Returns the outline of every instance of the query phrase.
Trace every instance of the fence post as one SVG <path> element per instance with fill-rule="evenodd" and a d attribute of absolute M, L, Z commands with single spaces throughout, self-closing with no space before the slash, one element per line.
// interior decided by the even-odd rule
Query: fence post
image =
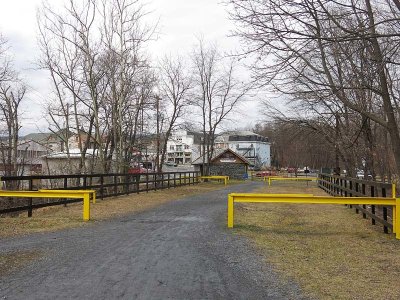
<path fill-rule="evenodd" d="M 136 174 L 136 180 L 135 178 L 136 182 L 136 190 L 138 195 L 140 191 L 140 174 L 138 174 L 137 176 Z M 147 190 L 148 192 L 148 189 Z"/>
<path fill-rule="evenodd" d="M 366 190 L 365 183 L 362 183 L 361 189 L 362 189 L 361 191 L 364 197 L 365 195 L 366 197 Z M 365 214 L 366 206 L 367 205 L 362 205 L 363 209 L 364 209 L 363 212 L 363 218 L 366 219 L 367 217 L 366 212 Z"/>
<path fill-rule="evenodd" d="M 28 209 L 28 217 L 32 217 L 32 215 L 33 207 L 32 209 L 33 203 L 33 198 L 29 198 L 28 201 L 29 208 Z M 33 180 L 31 179 L 29 179 L 29 190 L 32 191 L 33 189 Z"/>
<path fill-rule="evenodd" d="M 118 180 L 116 175 L 113 176 L 114 186 L 114 195 L 112 196 L 116 196 L 118 192 L 118 188 L 117 181 Z"/>
<path fill-rule="evenodd" d="M 103 201 L 104 195 L 104 177 L 102 174 L 100 177 L 100 184 L 101 198 Z"/>
<path fill-rule="evenodd" d="M 128 195 L 129 193 L 129 184 L 130 176 L 129 174 L 125 174 L 125 194 Z"/>
<path fill-rule="evenodd" d="M 375 188 L 372 184 L 370 187 L 370 195 L 371 197 L 375 197 Z M 373 215 L 375 215 L 376 211 L 375 210 L 375 205 L 371 205 L 371 211 Z M 373 216 L 372 221 L 372 225 L 375 225 L 376 223 L 375 219 Z"/>
<path fill-rule="evenodd" d="M 168 178 L 167 179 L 168 181 L 167 184 L 168 182 L 167 186 L 169 190 L 170 188 L 170 175 L 168 172 L 167 176 L 168 174 Z"/>
<path fill-rule="evenodd" d="M 349 182 L 349 186 L 350 192 L 349 193 L 349 197 L 352 197 L 353 183 L 353 182 L 350 178 Z M 350 208 L 352 208 L 352 205 L 349 205 Z"/>
<path fill-rule="evenodd" d="M 64 186 L 63 184 L 65 190 L 66 189 L 68 188 L 68 179 L 66 176 L 64 179 Z M 65 208 L 67 205 L 66 201 L 68 200 L 65 198 L 64 199 L 64 203 L 65 201 L 64 206 Z"/>
<path fill-rule="evenodd" d="M 355 184 L 355 190 L 357 194 L 359 191 L 359 184 L 357 181 Z M 357 215 L 359 213 L 359 209 L 357 208 L 360 206 L 356 205 L 355 207 L 356 207 L 355 211 Z"/>
<path fill-rule="evenodd" d="M 146 174 L 146 193 L 148 193 L 149 189 L 149 176 L 147 172 Z"/>
<path fill-rule="evenodd" d="M 340 178 L 337 178 L 336 181 L 336 195 L 340 196 L 341 186 L 340 182 Z"/>

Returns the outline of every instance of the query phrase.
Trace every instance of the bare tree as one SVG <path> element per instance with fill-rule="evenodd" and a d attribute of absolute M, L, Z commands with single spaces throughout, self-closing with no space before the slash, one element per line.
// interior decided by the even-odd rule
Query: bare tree
<path fill-rule="evenodd" d="M 111 119 L 109 124 L 112 141 L 109 155 L 115 159 L 117 171 L 126 171 L 129 164 L 129 153 L 131 143 L 135 145 L 138 126 L 138 118 L 140 111 L 144 108 L 143 104 L 150 99 L 144 97 L 144 90 L 150 91 L 154 83 L 154 78 L 150 72 L 148 59 L 144 52 L 146 43 L 152 38 L 155 27 L 146 25 L 143 21 L 146 13 L 139 1 L 114 0 L 116 1 L 102 1 L 102 12 L 104 20 L 103 33 L 105 38 L 106 54 L 104 66 L 109 84 L 107 91 L 106 105 L 110 108 Z M 134 118 L 126 118 L 133 112 Z"/>
<path fill-rule="evenodd" d="M 164 123 L 164 137 L 163 150 L 162 148 L 158 172 L 162 172 L 162 166 L 165 160 L 167 151 L 167 145 L 166 141 L 170 138 L 172 131 L 179 125 L 178 122 L 183 116 L 187 107 L 190 103 L 190 92 L 193 86 L 192 83 L 192 79 L 188 72 L 184 67 L 184 63 L 181 58 L 177 58 L 165 57 L 160 64 L 160 79 L 159 88 L 162 101 L 165 108 L 164 115 L 165 122 Z"/>
<path fill-rule="evenodd" d="M 1 159 L 4 170 L 4 175 L 8 176 L 12 175 L 17 176 L 21 170 L 19 164 L 23 162 L 18 161 L 18 152 L 19 131 L 21 127 L 20 120 L 21 109 L 20 106 L 24 98 L 26 91 L 26 87 L 23 82 L 19 79 L 17 74 L 12 67 L 11 60 L 8 56 L 6 49 L 7 43 L 0 35 L 0 129 L 2 137 L 0 143 L 0 151 Z"/>
<path fill-rule="evenodd" d="M 44 5 L 39 15 L 40 43 L 42 50 L 41 66 L 49 70 L 55 91 L 54 95 L 57 105 L 52 104 L 49 110 L 50 119 L 57 129 L 67 127 L 78 135 L 78 144 L 81 155 L 80 172 L 93 171 L 94 165 L 90 170 L 86 170 L 86 155 L 90 145 L 94 144 L 91 155 L 98 157 L 97 171 L 102 172 L 112 170 L 120 172 L 127 171 L 131 157 L 132 146 L 135 142 L 140 112 L 146 107 L 145 103 L 149 101 L 149 92 L 154 84 L 153 76 L 143 47 L 153 34 L 154 28 L 144 25 L 143 19 L 146 14 L 138 0 L 115 0 L 111 1 L 93 0 L 83 2 L 70 0 L 61 12 L 53 10 L 49 5 Z"/>
<path fill-rule="evenodd" d="M 40 35 L 39 42 L 42 52 L 42 57 L 39 62 L 41 67 L 49 70 L 54 88 L 54 100 L 48 106 L 49 117 L 56 131 L 65 128 L 67 132 L 72 131 L 78 134 L 81 157 L 79 171 L 86 172 L 86 152 L 89 146 L 88 141 L 82 141 L 77 131 L 87 128 L 88 136 L 95 135 L 101 163 L 104 168 L 104 159 L 100 133 L 99 108 L 100 92 L 105 87 L 101 87 L 103 74 L 97 66 L 97 59 L 100 49 L 100 42 L 95 40 L 95 29 L 94 21 L 97 5 L 96 1 L 88 1 L 80 6 L 76 1 L 70 0 L 64 8 L 64 12 L 55 11 L 49 5 L 44 5 L 38 15 L 38 20 Z M 69 158 L 69 150 L 68 145 L 66 151 Z"/>
<path fill-rule="evenodd" d="M 239 1 L 228 1 L 232 6 L 232 16 L 241 26 L 236 33 L 245 40 L 248 47 L 245 51 L 245 55 L 253 55 L 256 59 L 252 68 L 256 81 L 266 86 L 272 86 L 277 92 L 285 94 L 292 100 L 303 101 L 308 107 L 322 105 L 322 109 L 313 109 L 314 113 L 303 115 L 303 119 L 317 119 L 321 112 L 330 112 L 338 126 L 331 126 L 344 133 L 351 128 L 353 132 L 368 132 L 367 128 L 370 121 L 382 126 L 389 134 L 391 147 L 396 163 L 396 172 L 400 174 L 400 138 L 398 124 L 398 76 L 397 71 L 399 46 L 399 12 L 393 9 L 393 1 L 328 1 L 324 0 L 310 1 L 262 1 L 254 0 Z M 350 153 L 342 153 L 342 157 L 348 160 L 353 160 Z M 348 116 L 358 114 L 357 119 L 362 122 L 354 122 Z M 338 142 L 343 142 L 345 136 L 341 135 Z"/>
<path fill-rule="evenodd" d="M 223 58 L 219 53 L 215 45 L 210 45 L 206 46 L 201 38 L 193 51 L 194 72 L 196 88 L 193 104 L 200 112 L 203 137 L 202 151 L 203 155 L 204 173 L 208 174 L 209 170 L 208 165 L 214 154 L 214 144 L 217 130 L 238 105 L 244 99 L 251 89 L 250 87 L 237 80 L 234 73 L 235 69 L 235 60 Z"/>

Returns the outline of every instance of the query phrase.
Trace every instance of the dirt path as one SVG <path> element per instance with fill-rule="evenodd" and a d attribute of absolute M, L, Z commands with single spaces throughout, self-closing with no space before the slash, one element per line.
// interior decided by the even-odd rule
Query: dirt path
<path fill-rule="evenodd" d="M 246 240 L 226 229 L 226 196 L 228 192 L 245 192 L 254 189 L 259 183 L 247 183 L 169 203 L 152 210 L 109 221 L 97 223 L 87 227 L 9 239 L 0 239 L 0 253 L 8 253 L 12 251 L 38 251 L 42 258 L 13 273 L 0 277 L 0 299 L 197 299 L 304 299 L 295 284 L 289 282 L 283 283 L 271 269 L 249 245 Z"/>

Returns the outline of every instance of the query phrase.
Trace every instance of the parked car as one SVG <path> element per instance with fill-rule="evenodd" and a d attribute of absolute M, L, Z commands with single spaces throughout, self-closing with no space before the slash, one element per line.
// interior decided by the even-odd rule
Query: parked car
<path fill-rule="evenodd" d="M 135 168 L 130 168 L 128 171 L 128 173 L 133 174 L 137 174 L 148 173 L 152 171 L 150 169 L 150 171 L 147 169 L 140 167 L 133 167 Z"/>
<path fill-rule="evenodd" d="M 261 171 L 263 172 L 258 172 L 254 175 L 257 177 L 273 176 L 275 176 L 278 174 L 274 171 Z"/>

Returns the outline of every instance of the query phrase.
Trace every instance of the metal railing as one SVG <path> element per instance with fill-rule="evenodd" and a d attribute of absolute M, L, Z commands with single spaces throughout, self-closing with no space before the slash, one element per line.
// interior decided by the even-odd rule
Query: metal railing
<path fill-rule="evenodd" d="M 181 186 L 199 183 L 199 172 L 173 172 L 133 174 L 129 173 L 121 174 L 117 173 L 105 174 L 85 174 L 63 175 L 45 175 L 23 176 L 12 176 L 0 177 L 3 184 L 3 190 L 24 190 L 33 191 L 41 189 L 70 190 L 95 190 L 98 199 L 102 199 L 121 195 L 125 195 Z M 79 199 L 35 199 L 35 201 L 31 198 L 22 199 L 14 198 L 0 198 L 0 214 L 24 211 L 28 211 L 28 217 L 32 216 L 32 210 L 38 208 L 57 205 L 65 205 L 69 203 L 80 201 Z"/>
<path fill-rule="evenodd" d="M 77 201 L 83 200 L 83 221 L 90 221 L 90 198 L 92 198 L 92 203 L 96 203 L 96 198 L 95 191 L 91 190 L 50 190 L 28 191 L 16 191 L 0 190 L 0 197 L 30 198 L 30 199 L 35 198 L 60 198 L 73 199 Z"/>
<path fill-rule="evenodd" d="M 228 228 L 233 228 L 234 224 L 234 203 L 283 203 L 306 204 L 332 204 L 373 205 L 384 205 L 393 207 L 393 225 L 392 232 L 396 234 L 396 239 L 400 239 L 400 199 L 395 197 L 391 198 L 385 197 L 342 197 L 320 196 L 315 196 L 307 194 L 261 194 L 239 193 L 232 193 L 228 195 L 228 207 L 227 224 Z"/>

